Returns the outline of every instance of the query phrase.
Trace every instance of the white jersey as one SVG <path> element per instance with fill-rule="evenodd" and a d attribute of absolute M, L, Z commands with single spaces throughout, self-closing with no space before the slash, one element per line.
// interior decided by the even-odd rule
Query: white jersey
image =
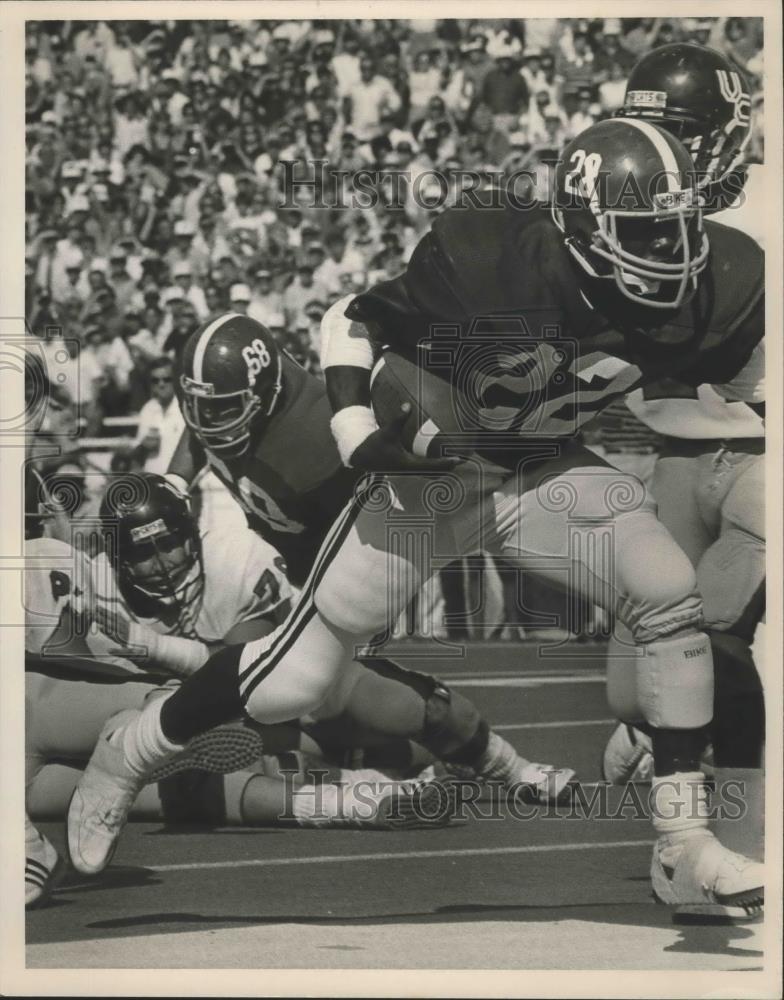
<path fill-rule="evenodd" d="M 276 550 L 248 528 L 238 530 L 234 526 L 230 532 L 218 529 L 206 530 L 201 536 L 204 577 L 203 589 L 183 615 L 171 622 L 155 618 L 142 618 L 132 612 L 120 594 L 108 559 L 104 552 L 92 559 L 92 577 L 94 600 L 109 612 L 119 606 L 123 614 L 161 634 L 172 634 L 197 639 L 209 644 L 221 642 L 234 627 L 243 622 L 273 615 L 293 594 L 285 573 L 285 565 Z"/>
<path fill-rule="evenodd" d="M 25 651 L 34 654 L 41 654 L 45 646 L 52 647 L 66 644 L 71 635 L 64 616 L 70 609 L 78 615 L 91 606 L 91 585 L 89 560 L 67 543 L 51 538 L 43 537 L 25 541 L 24 550 L 26 567 L 24 573 Z M 63 629 L 53 642 L 53 637 L 62 623 Z"/>
<path fill-rule="evenodd" d="M 637 418 L 659 434 L 677 438 L 700 439 L 733 439 L 765 436 L 763 420 L 745 402 L 726 400 L 724 395 L 708 385 L 702 385 L 697 389 L 693 398 L 680 398 L 644 399 L 644 390 L 637 390 L 626 397 L 627 406 Z M 748 176 L 743 191 L 732 205 L 710 217 L 711 220 L 739 230 L 752 237 L 764 248 L 765 219 L 765 174 L 762 164 L 751 164 L 748 169 Z M 749 375 L 752 368 L 761 370 L 754 374 L 755 381 L 760 382 L 764 376 L 764 349 L 757 349 L 749 364 Z M 743 398 L 757 399 L 757 392 L 742 392 Z M 729 397 L 733 396 L 732 387 L 727 387 Z"/>

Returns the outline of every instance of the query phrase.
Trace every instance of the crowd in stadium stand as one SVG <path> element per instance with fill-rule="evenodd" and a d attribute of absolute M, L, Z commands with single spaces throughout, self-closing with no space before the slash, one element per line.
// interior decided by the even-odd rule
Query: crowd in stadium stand
<path fill-rule="evenodd" d="M 95 438 L 118 418 L 139 414 L 138 425 L 112 459 L 112 468 L 163 471 L 181 429 L 172 364 L 190 334 L 210 317 L 232 308 L 263 321 L 291 354 L 317 373 L 320 318 L 334 300 L 402 270 L 414 246 L 445 201 L 426 207 L 430 189 L 468 169 L 495 179 L 518 169 L 531 171 L 544 198 L 549 172 L 564 141 L 621 106 L 628 69 L 652 46 L 689 39 L 721 50 L 749 77 L 753 90 L 753 160 L 762 157 L 762 18 L 275 21 L 28 21 L 26 41 L 26 316 L 44 358 L 57 372 L 61 402 L 79 407 L 82 435 Z M 340 195 L 306 184 L 318 162 L 341 174 Z M 358 206 L 354 184 L 361 171 L 375 178 L 373 208 Z M 84 459 L 84 449 L 72 442 L 72 457 Z M 387 185 L 388 174 L 405 182 Z"/>

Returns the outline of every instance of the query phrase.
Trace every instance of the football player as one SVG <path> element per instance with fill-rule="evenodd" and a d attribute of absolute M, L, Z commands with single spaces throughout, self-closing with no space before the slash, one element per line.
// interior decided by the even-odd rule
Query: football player
<path fill-rule="evenodd" d="M 164 478 L 149 473 L 113 479 L 101 507 L 103 531 L 110 550 L 90 562 L 67 543 L 50 537 L 54 520 L 63 539 L 62 514 L 41 477 L 28 466 L 25 497 L 31 511 L 26 515 L 26 787 L 30 813 L 51 818 L 62 815 L 82 764 L 87 761 L 106 720 L 172 690 L 166 676 L 186 676 L 226 641 L 243 642 L 271 632 L 289 602 L 291 591 L 279 555 L 251 530 L 228 539 L 217 530 L 199 534 L 186 499 Z M 288 816 L 300 825 L 428 826 L 426 804 L 415 813 L 409 808 L 412 794 L 429 795 L 421 783 L 390 781 L 386 773 L 330 767 L 319 746 L 293 723 L 273 731 L 235 725 L 208 732 L 155 778 L 198 770 L 228 772 L 222 783 L 185 777 L 189 819 L 217 818 L 226 823 L 267 823 Z M 39 906 L 47 899 L 61 866 L 55 849 L 26 816 L 26 906 Z M 153 788 L 136 806 L 146 818 L 182 819 L 182 811 L 172 809 L 183 797 L 175 783 Z M 334 778 L 314 794 L 306 763 Z M 299 765 L 282 782 L 278 758 L 282 752 L 284 763 Z M 83 628 L 74 627 L 73 616 L 80 617 Z M 362 781 L 361 797 L 354 792 Z"/>
<path fill-rule="evenodd" d="M 759 780 L 764 732 L 764 709 L 760 679 L 751 656 L 750 645 L 764 610 L 765 544 L 764 509 L 764 427 L 759 411 L 764 355 L 757 353 L 760 365 L 740 400 L 707 384 L 695 387 L 670 379 L 632 392 L 626 402 L 634 414 L 663 438 L 664 446 L 657 461 L 652 486 L 659 516 L 695 567 L 713 647 L 716 675 L 712 749 L 715 766 L 744 770 L 748 790 Z M 659 47 L 643 57 L 631 71 L 620 116 L 653 122 L 680 138 L 692 152 L 710 215 L 762 242 L 760 227 L 754 225 L 748 207 L 760 194 L 759 165 L 749 166 L 742 161 L 751 133 L 749 85 L 740 71 L 718 52 L 686 42 Z M 653 762 L 649 732 L 623 723 L 609 740 L 603 761 L 606 778 L 615 782 L 651 777 Z M 609 665 L 610 703 L 625 704 L 621 690 L 628 673 L 621 659 Z"/>
<path fill-rule="evenodd" d="M 629 628 L 639 651 L 635 669 L 639 700 L 653 729 L 656 844 L 650 869 L 657 898 L 677 906 L 731 905 L 744 914 L 762 907 L 762 867 L 725 849 L 708 829 L 708 805 L 699 762 L 712 714 L 713 670 L 694 571 L 636 482 L 602 462 L 574 441 L 579 427 L 615 398 L 668 375 L 691 384 L 741 382 L 763 332 L 763 258 L 753 241 L 719 225 L 703 224 L 691 158 L 679 141 L 648 122 L 613 120 L 594 125 L 569 143 L 556 170 L 552 207 L 523 210 L 511 201 L 499 212 L 477 204 L 445 211 L 418 244 L 404 274 L 334 307 L 325 315 L 323 364 L 333 413 L 331 426 L 344 465 L 373 473 L 330 530 L 290 618 L 272 637 L 213 656 L 202 672 L 225 668 L 247 713 L 267 722 L 320 702 L 345 669 L 355 648 L 396 619 L 430 569 L 424 555 L 493 549 L 548 578 L 563 582 L 616 613 Z M 175 731 L 168 713 L 178 694 L 162 699 L 105 741 L 123 760 L 94 755 L 69 811 L 69 845 L 80 871 L 101 870 L 113 849 L 127 802 L 152 767 L 180 749 L 185 733 Z M 379 362 L 403 372 L 399 409 L 382 414 L 370 379 Z M 431 448 L 457 411 L 473 442 L 468 455 L 433 456 Z M 118 823 L 106 824 L 108 802 Z M 434 472 L 448 488 L 434 490 Z M 403 544 L 412 534 L 423 546 Z"/>

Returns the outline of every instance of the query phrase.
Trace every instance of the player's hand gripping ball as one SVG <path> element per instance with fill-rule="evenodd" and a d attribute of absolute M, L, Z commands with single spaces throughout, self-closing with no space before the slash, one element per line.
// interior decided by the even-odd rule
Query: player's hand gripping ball
<path fill-rule="evenodd" d="M 467 407 L 456 389 L 446 380 L 419 366 L 412 360 L 393 351 L 386 351 L 376 364 L 371 377 L 371 403 L 380 430 L 369 437 L 357 451 L 361 450 L 377 435 L 382 437 L 386 446 L 404 452 L 407 457 L 406 464 L 397 467 L 427 471 L 449 471 L 476 450 L 477 433 L 465 427 Z M 353 455 L 351 464 L 357 464 Z"/>

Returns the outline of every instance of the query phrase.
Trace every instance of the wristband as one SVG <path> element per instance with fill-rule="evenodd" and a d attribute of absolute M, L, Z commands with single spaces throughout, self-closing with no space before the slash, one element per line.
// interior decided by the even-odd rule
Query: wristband
<path fill-rule="evenodd" d="M 209 657 L 209 648 L 201 641 L 177 636 L 160 634 L 148 627 L 135 622 L 129 622 L 128 647 L 142 647 L 147 650 L 145 659 L 168 669 L 179 676 L 187 676 L 198 670 Z"/>
<path fill-rule="evenodd" d="M 354 405 L 343 408 L 333 415 L 330 424 L 342 462 L 346 466 L 351 468 L 350 459 L 355 451 L 372 433 L 378 429 L 378 425 L 371 408 L 359 405 Z"/>
<path fill-rule="evenodd" d="M 163 478 L 179 492 L 187 498 L 189 493 L 189 485 L 186 479 L 177 473 L 169 472 L 165 473 Z"/>
<path fill-rule="evenodd" d="M 373 346 L 363 325 L 345 317 L 345 310 L 355 296 L 349 295 L 335 303 L 328 309 L 321 321 L 321 368 L 326 371 L 329 367 L 344 366 L 360 368 L 369 371 L 373 368 L 375 360 Z"/>

